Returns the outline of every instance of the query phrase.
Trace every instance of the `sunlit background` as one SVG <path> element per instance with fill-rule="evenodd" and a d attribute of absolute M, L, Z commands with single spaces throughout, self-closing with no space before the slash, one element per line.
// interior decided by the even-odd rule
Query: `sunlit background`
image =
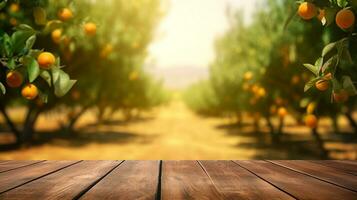
<path fill-rule="evenodd" d="M 311 9 L 300 9 L 300 4 L 290 0 L 225 0 L 92 0 L 44 0 L 24 1 L 10 0 L 5 4 L 0 4 L 0 136 L 0 159 L 337 159 L 357 159 L 356 83 L 357 43 L 353 37 L 345 38 L 350 33 L 341 29 L 334 19 L 335 13 L 324 14 L 324 5 L 316 5 Z M 339 39 L 341 45 L 330 46 L 322 52 L 325 46 Z M 330 70 L 333 63 L 340 66 L 339 70 Z M 342 62 L 334 62 L 337 57 Z M 323 54 L 324 59 L 318 59 Z"/>

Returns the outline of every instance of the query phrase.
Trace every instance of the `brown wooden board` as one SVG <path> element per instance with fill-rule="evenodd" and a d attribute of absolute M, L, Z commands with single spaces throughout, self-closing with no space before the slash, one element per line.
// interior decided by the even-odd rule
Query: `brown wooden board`
<path fill-rule="evenodd" d="M 1 163 L 0 164 L 0 173 L 15 169 L 26 166 L 41 162 L 43 162 L 44 161 L 34 160 L 27 160 L 17 161 L 13 160 L 15 161 L 9 161 Z"/>
<path fill-rule="evenodd" d="M 0 193 L 2 193 L 6 191 L 24 184 L 36 179 L 44 176 L 57 170 L 59 170 L 74 163 L 79 162 L 77 161 L 44 161 L 46 162 L 42 162 L 31 165 L 2 173 L 0 173 Z"/>
<path fill-rule="evenodd" d="M 334 168 L 329 167 L 321 165 L 308 161 L 271 161 L 271 162 L 297 171 L 320 179 L 346 188 L 351 190 L 357 192 L 357 177 L 353 175 L 343 172 Z"/>
<path fill-rule="evenodd" d="M 104 176 L 117 166 L 119 165 L 120 161 L 82 161 L 82 162 L 63 169 L 59 171 L 44 177 L 31 182 L 22 186 L 9 191 L 4 193 L 0 195 L 0 199 L 42 199 L 40 200 L 49 199 L 72 199 L 76 197 L 89 188 L 98 181 Z"/>
<path fill-rule="evenodd" d="M 239 166 L 231 161 L 200 161 L 200 162 L 210 177 L 217 189 L 228 199 L 250 199 L 254 200 L 263 199 L 282 199 L 286 200 L 294 198 L 276 188 L 270 184 L 264 181 L 255 175 L 244 169 Z"/>
<path fill-rule="evenodd" d="M 81 197 L 80 199 L 102 199 L 100 200 L 109 199 L 143 199 L 141 200 L 150 199 L 155 199 L 158 189 L 159 167 L 160 161 L 125 161 L 123 163 L 109 174 L 102 180 Z"/>
<path fill-rule="evenodd" d="M 279 188 L 284 191 L 290 194 L 296 198 L 302 200 L 313 199 L 336 200 L 340 200 L 342 199 L 347 200 L 351 199 L 356 200 L 357 198 L 357 193 L 335 185 L 322 181 L 310 176 L 305 175 L 295 171 L 279 166 L 269 162 L 263 161 L 234 161 L 239 165 L 243 167 Z"/>
<path fill-rule="evenodd" d="M 162 199 L 172 200 L 173 199 L 224 199 L 223 195 L 219 193 L 213 183 L 198 163 L 197 161 L 163 161 L 162 171 L 161 194 Z"/>
<path fill-rule="evenodd" d="M 331 167 L 344 171 L 351 174 L 357 175 L 357 163 L 355 162 L 345 161 L 332 160 L 328 161 L 312 161 L 312 162 Z"/>

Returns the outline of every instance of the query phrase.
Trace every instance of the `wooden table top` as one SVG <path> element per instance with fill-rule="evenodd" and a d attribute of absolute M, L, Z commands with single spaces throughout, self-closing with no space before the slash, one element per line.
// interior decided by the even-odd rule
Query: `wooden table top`
<path fill-rule="evenodd" d="M 352 199 L 357 200 L 357 161 L 0 161 L 0 199 L 143 199 L 254 199 L 330 199 L 343 200 Z"/>

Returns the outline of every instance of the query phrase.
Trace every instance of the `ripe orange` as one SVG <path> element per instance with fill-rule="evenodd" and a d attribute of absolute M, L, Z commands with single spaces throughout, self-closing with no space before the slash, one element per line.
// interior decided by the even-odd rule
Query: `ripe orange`
<path fill-rule="evenodd" d="M 23 78 L 22 74 L 16 71 L 11 71 L 7 73 L 6 78 L 6 82 L 9 87 L 16 88 L 20 86 L 23 82 Z"/>
<path fill-rule="evenodd" d="M 341 103 L 345 102 L 349 99 L 349 95 L 347 91 L 343 90 L 336 92 L 333 93 L 333 98 L 336 103 Z"/>
<path fill-rule="evenodd" d="M 249 71 L 247 72 L 245 72 L 244 75 L 244 80 L 248 81 L 252 79 L 253 77 L 253 73 Z"/>
<path fill-rule="evenodd" d="M 279 107 L 278 111 L 278 115 L 280 118 L 284 118 L 288 113 L 285 107 Z"/>
<path fill-rule="evenodd" d="M 326 91 L 329 87 L 330 83 L 329 85 L 329 81 L 325 80 L 321 79 L 323 80 L 320 80 L 315 83 L 315 87 L 319 90 L 322 91 Z"/>
<path fill-rule="evenodd" d="M 343 9 L 339 11 L 336 16 L 336 22 L 337 26 L 341 28 L 342 29 L 347 29 L 354 25 L 355 20 L 355 16 L 353 12 L 351 10 L 347 9 Z"/>
<path fill-rule="evenodd" d="M 291 80 L 291 82 L 293 85 L 297 85 L 300 81 L 300 77 L 298 75 L 294 75 Z"/>
<path fill-rule="evenodd" d="M 317 11 L 316 6 L 312 3 L 308 2 L 304 2 L 302 3 L 301 3 L 298 9 L 298 13 L 301 18 L 305 20 L 309 20 L 316 16 L 317 15 Z"/>
<path fill-rule="evenodd" d="M 97 24 L 91 23 L 93 22 L 89 22 L 84 25 L 84 30 L 86 34 L 92 36 L 96 34 L 96 28 L 97 30 L 96 25 Z"/>
<path fill-rule="evenodd" d="M 259 97 L 265 97 L 266 95 L 266 90 L 265 89 L 261 87 L 262 88 L 258 88 L 260 89 L 258 90 L 256 95 Z"/>
<path fill-rule="evenodd" d="M 10 11 L 14 13 L 19 11 L 20 8 L 19 5 L 20 4 L 14 3 L 10 5 Z"/>
<path fill-rule="evenodd" d="M 24 86 L 21 92 L 22 96 L 27 99 L 30 100 L 31 100 L 35 99 L 38 95 L 38 90 L 36 86 L 32 84 L 26 84 L 28 85 Z"/>
<path fill-rule="evenodd" d="M 102 58 L 107 58 L 109 54 L 113 51 L 113 46 L 110 44 L 106 44 L 102 50 L 101 49 L 100 56 Z"/>
<path fill-rule="evenodd" d="M 63 9 L 59 11 L 58 15 L 59 19 L 63 21 L 67 21 L 73 18 L 73 14 L 71 10 L 68 8 L 63 8 Z"/>
<path fill-rule="evenodd" d="M 44 52 L 40 54 L 37 59 L 38 63 L 42 69 L 50 69 L 53 64 L 54 64 L 56 60 L 53 54 L 49 52 Z"/>
<path fill-rule="evenodd" d="M 316 128 L 318 124 L 318 121 L 316 116 L 312 114 L 310 114 L 306 116 L 305 119 L 305 125 L 311 128 Z"/>
<path fill-rule="evenodd" d="M 11 17 L 9 20 L 9 23 L 13 26 L 17 26 L 18 24 L 18 22 L 16 18 Z"/>
<path fill-rule="evenodd" d="M 306 109 L 308 114 L 312 114 L 314 111 L 316 107 L 316 103 L 312 103 L 314 102 L 310 103 L 309 103 L 307 107 L 307 109 Z"/>
<path fill-rule="evenodd" d="M 62 30 L 60 29 L 55 29 L 51 34 L 51 35 L 53 42 L 57 43 L 58 44 L 60 43 L 62 34 Z"/>

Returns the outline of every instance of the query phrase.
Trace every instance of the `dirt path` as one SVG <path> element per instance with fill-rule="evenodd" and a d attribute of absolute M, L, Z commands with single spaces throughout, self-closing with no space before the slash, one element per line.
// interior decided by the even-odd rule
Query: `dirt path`
<path fill-rule="evenodd" d="M 170 105 L 160 108 L 153 114 L 151 118 L 127 124 L 120 121 L 115 121 L 105 125 L 88 125 L 80 129 L 79 137 L 59 137 L 35 146 L 14 151 L 0 152 L 0 159 L 145 159 L 149 160 L 154 159 L 267 159 L 313 159 L 318 157 L 312 155 L 311 152 L 301 152 L 300 141 L 290 144 L 283 143 L 284 147 L 274 148 L 266 141 L 263 134 L 253 134 L 250 126 L 240 129 L 236 127 L 227 126 L 227 121 L 223 119 L 213 118 L 206 118 L 197 115 L 191 111 L 180 101 L 174 101 Z M 298 134 L 299 140 L 309 135 L 307 128 L 291 127 L 294 133 Z M 55 124 L 53 119 L 42 118 L 37 126 L 42 130 L 49 121 Z M 92 120 L 90 116 L 84 119 L 81 124 L 90 124 Z M 51 133 L 41 133 L 44 138 L 51 138 Z M 351 159 L 354 155 L 347 157 L 338 157 L 340 158 Z M 357 146 L 354 145 L 348 148 L 354 148 Z M 343 144 L 344 148 L 349 146 Z"/>
<path fill-rule="evenodd" d="M 200 117 L 188 110 L 182 102 L 176 101 L 167 106 L 157 110 L 154 118 L 133 123 L 127 124 L 118 124 L 104 125 L 93 128 L 86 128 L 82 138 L 73 140 L 63 139 L 56 139 L 48 143 L 25 149 L 7 152 L 0 152 L 0 159 L 246 159 L 251 158 L 255 155 L 255 150 L 239 149 L 236 146 L 240 139 L 235 136 L 228 136 L 225 130 L 216 127 L 222 125 L 225 121 L 221 119 L 205 118 Z"/>

